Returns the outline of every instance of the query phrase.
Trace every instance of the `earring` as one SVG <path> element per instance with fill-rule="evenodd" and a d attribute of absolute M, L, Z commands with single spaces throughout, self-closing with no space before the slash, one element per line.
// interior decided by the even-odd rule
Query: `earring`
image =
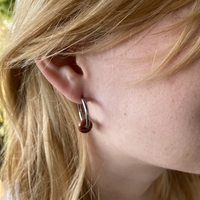
<path fill-rule="evenodd" d="M 90 120 L 88 108 L 86 103 L 84 99 L 85 98 L 81 98 L 81 100 L 82 104 L 78 104 L 78 111 L 80 119 L 80 121 L 78 127 L 79 131 L 83 133 L 88 133 L 92 128 L 92 122 Z M 85 116 L 83 119 L 83 115 L 82 108 L 84 109 Z"/>

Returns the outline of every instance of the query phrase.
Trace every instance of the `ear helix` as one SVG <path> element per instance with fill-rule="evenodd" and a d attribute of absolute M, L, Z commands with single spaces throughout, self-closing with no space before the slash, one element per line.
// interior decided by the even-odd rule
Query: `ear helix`
<path fill-rule="evenodd" d="M 88 133 L 92 128 L 92 121 L 91 123 L 88 109 L 86 102 L 84 98 L 81 98 L 81 100 L 82 104 L 78 104 L 78 111 L 80 119 L 80 121 L 78 127 L 79 131 L 83 133 Z M 83 108 L 84 110 L 85 115 L 83 118 Z"/>

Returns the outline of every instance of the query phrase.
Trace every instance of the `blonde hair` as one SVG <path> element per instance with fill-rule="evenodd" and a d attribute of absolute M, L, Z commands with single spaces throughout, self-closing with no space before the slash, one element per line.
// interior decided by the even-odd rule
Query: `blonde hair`
<path fill-rule="evenodd" d="M 147 0 L 126 0 L 122 1 L 110 0 L 93 1 L 89 0 L 39 0 L 21 0 L 16 7 L 13 25 L 8 38 L 8 45 L 2 54 L 0 64 L 1 68 L 1 94 L 2 102 L 7 114 L 5 129 L 7 136 L 6 154 L 1 174 L 5 184 L 13 198 L 36 200 L 58 199 L 79 200 L 77 199 L 89 200 L 97 198 L 90 181 L 86 175 L 87 151 L 86 153 L 84 136 L 79 133 L 76 127 L 77 121 L 77 115 L 76 106 L 67 100 L 64 96 L 54 89 L 42 75 L 35 65 L 34 60 L 39 57 L 49 57 L 59 54 L 67 56 L 94 51 L 116 44 L 150 27 L 169 14 L 191 5 L 191 13 L 179 23 L 185 26 L 179 39 L 160 66 L 155 69 L 151 75 L 159 71 L 163 71 L 163 66 L 177 55 L 180 51 L 191 45 L 190 50 L 185 58 L 172 68 L 164 70 L 164 75 L 168 75 L 177 71 L 191 63 L 199 56 L 200 46 L 199 30 L 200 2 L 189 0 Z M 193 200 L 200 199 L 200 176 L 167 170 L 155 182 L 154 186 L 155 194 L 155 200 L 166 200 L 171 199 L 172 188 L 180 200 Z M 112 33 L 118 33 L 111 40 L 107 41 L 101 39 Z"/>

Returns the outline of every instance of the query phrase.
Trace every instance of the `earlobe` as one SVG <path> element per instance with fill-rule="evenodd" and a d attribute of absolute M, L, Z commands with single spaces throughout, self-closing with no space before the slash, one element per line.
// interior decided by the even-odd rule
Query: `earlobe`
<path fill-rule="evenodd" d="M 57 56 L 55 57 L 46 59 L 35 60 L 36 64 L 40 70 L 49 82 L 65 96 L 66 98 L 75 103 L 80 103 L 80 99 L 82 95 L 83 91 L 83 84 L 84 86 L 83 79 L 83 72 L 80 66 L 77 65 L 75 61 L 75 57 L 67 57 Z"/>

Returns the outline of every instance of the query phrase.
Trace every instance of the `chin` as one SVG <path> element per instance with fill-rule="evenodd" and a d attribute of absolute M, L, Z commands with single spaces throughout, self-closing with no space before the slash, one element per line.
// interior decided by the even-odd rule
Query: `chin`
<path fill-rule="evenodd" d="M 200 175 L 200 164 L 195 164 L 195 162 L 193 163 L 188 163 L 188 164 L 187 166 L 183 165 L 178 167 L 169 168 L 167 168 L 171 170 L 183 172 L 193 174 Z"/>

